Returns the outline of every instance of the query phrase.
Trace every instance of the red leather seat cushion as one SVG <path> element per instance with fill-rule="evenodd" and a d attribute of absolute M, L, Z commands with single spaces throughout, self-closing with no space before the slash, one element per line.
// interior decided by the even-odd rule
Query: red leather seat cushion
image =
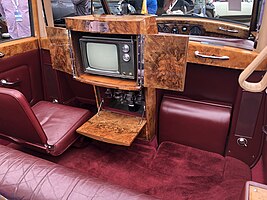
<path fill-rule="evenodd" d="M 77 139 L 78 135 L 76 132 L 76 129 L 81 126 L 84 122 L 88 120 L 91 114 L 88 110 L 53 103 L 44 101 L 40 101 L 32 107 L 33 111 L 41 125 L 47 137 L 47 143 L 50 145 L 54 145 L 54 150 L 53 155 L 58 155 L 60 154 Z"/>

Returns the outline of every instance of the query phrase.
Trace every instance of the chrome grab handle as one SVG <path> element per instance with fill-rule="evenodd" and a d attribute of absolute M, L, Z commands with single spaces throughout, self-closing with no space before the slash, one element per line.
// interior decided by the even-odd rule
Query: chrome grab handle
<path fill-rule="evenodd" d="M 195 56 L 203 58 L 217 59 L 220 60 L 228 60 L 231 59 L 227 56 L 212 56 L 200 54 L 199 51 L 195 51 Z"/>
<path fill-rule="evenodd" d="M 4 53 L 0 52 L 0 58 L 2 58 L 6 55 Z"/>
<path fill-rule="evenodd" d="M 20 81 L 19 80 L 14 82 L 10 82 L 5 79 L 1 79 L 0 81 L 0 85 L 5 86 L 13 86 L 17 85 Z"/>
<path fill-rule="evenodd" d="M 235 29 L 226 29 L 220 26 L 219 28 L 218 26 L 218 30 L 224 31 L 225 32 L 234 33 L 238 33 L 239 31 Z"/>

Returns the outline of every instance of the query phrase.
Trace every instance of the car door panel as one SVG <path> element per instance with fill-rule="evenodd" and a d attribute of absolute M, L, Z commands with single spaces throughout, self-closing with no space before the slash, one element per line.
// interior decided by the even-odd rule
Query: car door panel
<path fill-rule="evenodd" d="M 39 101 L 39 100 L 43 99 L 42 82 L 41 76 L 40 57 L 38 48 L 37 50 L 25 51 L 24 53 L 20 53 L 16 55 L 5 58 L 0 58 L 0 80 L 4 79 L 10 82 L 18 82 L 16 85 L 10 86 L 0 85 L 3 87 L 10 87 L 18 90 L 22 92 L 25 96 L 29 103 L 32 105 Z"/>

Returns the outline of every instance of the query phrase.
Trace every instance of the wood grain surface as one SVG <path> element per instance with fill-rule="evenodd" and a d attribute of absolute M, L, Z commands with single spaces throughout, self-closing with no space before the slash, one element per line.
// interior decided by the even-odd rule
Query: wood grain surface
<path fill-rule="evenodd" d="M 160 34 L 156 35 L 145 35 L 144 60 L 144 66 L 145 70 L 144 75 L 144 83 L 145 87 L 154 88 L 174 90 L 179 91 L 183 91 L 184 87 L 185 79 L 187 54 L 188 38 L 187 36 L 181 36 L 170 34 Z"/>
<path fill-rule="evenodd" d="M 187 60 L 187 62 L 194 63 L 209 65 L 213 66 L 229 68 L 234 69 L 245 69 L 255 58 L 258 54 L 257 52 L 231 47 L 225 46 L 221 46 L 205 44 L 198 42 L 189 41 Z M 196 57 L 195 55 L 195 51 L 199 51 L 202 55 L 203 54 L 211 56 L 229 56 L 229 60 L 222 60 Z M 263 71 L 267 69 L 267 63 L 264 63 L 256 69 L 259 71 Z"/>
<path fill-rule="evenodd" d="M 182 17 L 160 17 L 156 18 L 156 20 L 158 24 L 162 23 L 166 24 L 170 23 L 171 24 L 176 23 L 174 24 L 179 24 L 186 25 L 184 24 L 192 25 L 196 25 L 202 27 L 206 33 L 206 35 L 210 35 L 211 36 L 212 34 L 230 36 L 238 38 L 243 38 L 247 39 L 249 35 L 249 27 L 245 25 L 235 23 L 216 20 L 205 18 L 190 17 L 186 17 L 180 16 Z M 239 32 L 235 33 L 220 30 L 219 26 L 223 29 L 234 30 L 238 31 Z"/>
<path fill-rule="evenodd" d="M 77 132 L 88 137 L 105 142 L 115 144 L 126 146 L 130 146 L 133 141 L 142 129 L 146 123 L 146 120 L 143 120 L 139 117 L 130 116 L 111 112 L 109 111 L 101 111 L 94 116 L 88 121 L 84 123 L 81 127 L 77 129 Z"/>
<path fill-rule="evenodd" d="M 140 88 L 140 86 L 138 86 L 136 81 L 134 80 L 125 79 L 109 77 L 97 75 L 87 74 L 82 74 L 77 77 L 75 77 L 78 81 L 97 86 L 112 88 L 116 89 L 127 90 L 139 90 Z"/>
<path fill-rule="evenodd" d="M 49 50 L 50 48 L 50 42 L 48 38 L 47 37 L 43 37 L 39 39 L 40 43 L 40 48 L 42 49 Z"/>
<path fill-rule="evenodd" d="M 146 108 L 146 118 L 147 122 L 145 134 L 145 138 L 148 140 L 150 140 L 155 136 L 156 132 L 157 125 L 156 124 L 156 117 L 157 119 L 156 112 L 157 99 L 156 96 L 156 89 L 152 88 L 145 88 L 145 92 Z"/>
<path fill-rule="evenodd" d="M 263 188 L 255 186 L 250 186 L 249 191 L 250 191 L 249 194 L 249 200 L 266 200 L 267 198 L 267 189 L 265 188 Z"/>
<path fill-rule="evenodd" d="M 31 38 L 27 38 L 16 40 L 7 41 L 5 42 L 0 44 L 0 52 L 4 54 L 6 55 L 1 59 L 3 59 L 19 54 L 23 53 L 40 48 L 38 46 L 38 39 L 33 37 L 29 37 Z"/>
<path fill-rule="evenodd" d="M 70 54 L 70 48 L 67 29 L 63 28 L 53 27 L 46 27 L 47 34 L 49 42 L 49 47 L 52 64 L 52 67 L 57 70 L 59 70 L 65 72 L 69 74 L 72 74 L 72 64 Z"/>
<path fill-rule="evenodd" d="M 156 34 L 158 31 L 155 17 L 151 16 L 131 15 L 120 16 L 108 15 L 89 15 L 85 16 L 70 17 L 66 18 L 66 27 L 72 31 L 76 31 L 96 33 L 119 34 Z"/>

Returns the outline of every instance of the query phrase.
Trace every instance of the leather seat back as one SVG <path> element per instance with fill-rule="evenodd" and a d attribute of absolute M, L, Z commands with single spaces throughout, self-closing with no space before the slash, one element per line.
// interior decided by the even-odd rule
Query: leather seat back
<path fill-rule="evenodd" d="M 189 146 L 208 151 L 218 153 L 222 155 L 224 154 L 229 128 L 231 113 L 231 107 L 220 103 L 212 103 L 182 98 L 174 96 L 164 96 L 161 103 L 159 119 L 159 142 L 169 141 Z"/>
<path fill-rule="evenodd" d="M 29 104 L 23 94 L 17 90 L 5 88 L 0 87 L 0 135 L 13 140 L 22 143 L 25 141 L 35 144 L 47 144 L 47 138 L 41 126 L 33 112 Z"/>

